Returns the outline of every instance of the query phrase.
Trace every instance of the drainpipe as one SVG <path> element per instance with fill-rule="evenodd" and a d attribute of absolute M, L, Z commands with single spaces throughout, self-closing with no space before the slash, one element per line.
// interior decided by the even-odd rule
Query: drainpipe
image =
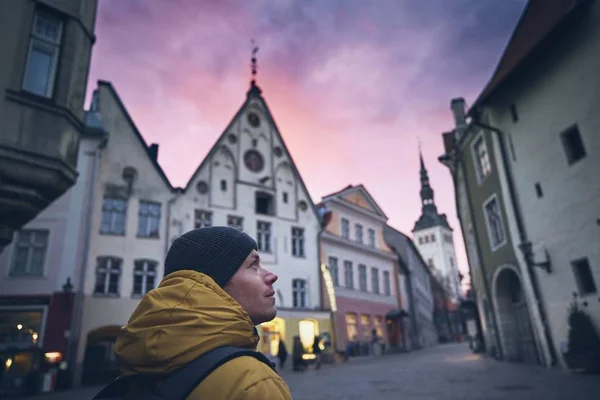
<path fill-rule="evenodd" d="M 507 182 L 511 204 L 514 211 L 520 242 L 519 246 L 523 251 L 523 246 L 530 245 L 524 225 L 520 207 L 514 186 L 514 182 L 506 150 L 503 136 L 504 132 L 499 129 L 478 121 L 474 117 L 472 123 L 477 126 L 490 131 L 496 134 L 498 139 L 500 151 L 507 179 Z M 550 360 L 551 366 L 556 366 L 556 355 L 551 333 L 548 326 L 546 312 L 539 287 L 539 283 L 535 272 L 532 258 L 526 255 L 524 250 L 523 254 L 527 267 L 527 271 L 530 276 L 532 284 L 534 299 L 539 311 L 545 338 L 548 343 L 548 348 L 550 355 Z"/>
<path fill-rule="evenodd" d="M 493 334 L 497 350 L 498 348 L 499 359 L 503 359 L 503 348 L 499 336 L 499 327 L 497 317 L 492 304 L 491 314 L 494 326 L 494 330 Z M 482 265 L 481 268 L 484 286 L 485 296 L 488 300 L 488 307 L 490 307 L 490 302 L 493 302 L 487 274 Z M 473 220 L 472 226 L 473 232 L 476 238 L 480 237 L 478 233 L 474 218 L 475 215 L 470 195 L 467 197 L 468 208 Z M 463 179 L 466 191 L 468 193 L 470 192 L 467 179 L 466 178 L 466 170 L 464 164 L 463 157 L 457 157 L 464 179 Z M 478 255 L 479 261 L 483 260 L 481 248 L 479 240 L 475 240 L 475 249 Z M 484 304 L 484 316 L 486 313 L 486 304 Z"/>
<path fill-rule="evenodd" d="M 91 183 L 88 196 L 88 201 L 85 218 L 85 233 L 83 245 L 84 245 L 75 298 L 74 310 L 69 333 L 67 352 L 67 362 L 68 368 L 71 368 L 71 386 L 79 385 L 79 380 L 78 378 L 80 371 L 77 365 L 77 353 L 79 341 L 79 332 L 81 327 L 84 296 L 84 288 L 87 272 L 87 261 L 89 253 L 90 241 L 92 227 L 91 225 L 94 206 L 96 182 L 98 171 L 98 167 L 101 150 L 106 146 L 107 140 L 105 137 L 98 145 L 93 156 L 94 158 L 92 166 Z"/>

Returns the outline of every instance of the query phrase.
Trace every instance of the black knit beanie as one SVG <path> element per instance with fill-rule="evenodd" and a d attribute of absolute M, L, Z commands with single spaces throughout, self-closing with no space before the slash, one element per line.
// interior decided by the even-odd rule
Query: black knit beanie
<path fill-rule="evenodd" d="M 237 229 L 223 226 L 194 229 L 175 239 L 168 252 L 165 261 L 165 276 L 173 272 L 181 270 L 194 270 L 210 276 L 219 286 L 223 287 L 237 271 L 253 249 L 258 249 L 255 240 L 245 233 Z"/>

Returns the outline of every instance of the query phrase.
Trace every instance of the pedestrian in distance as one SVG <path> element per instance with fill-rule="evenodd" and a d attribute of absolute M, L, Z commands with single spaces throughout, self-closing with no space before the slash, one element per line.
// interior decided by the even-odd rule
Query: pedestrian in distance
<path fill-rule="evenodd" d="M 315 356 L 315 369 L 320 369 L 321 365 L 322 349 L 321 351 L 320 344 L 321 339 L 318 335 L 314 337 L 313 348 L 313 353 Z"/>
<path fill-rule="evenodd" d="M 292 353 L 293 371 L 304 371 L 307 367 L 306 360 L 305 362 L 304 357 L 305 351 L 299 335 L 295 335 L 293 338 L 293 346 Z"/>
<path fill-rule="evenodd" d="M 165 258 L 165 275 L 158 287 L 145 295 L 120 333 L 114 346 L 114 352 L 121 369 L 121 376 L 97 395 L 94 399 L 167 399 L 190 400 L 209 399 L 286 400 L 292 398 L 288 387 L 275 370 L 274 365 L 261 353 L 256 351 L 259 337 L 255 326 L 273 319 L 277 313 L 273 286 L 278 276 L 262 267 L 255 240 L 245 233 L 231 227 L 209 227 L 192 230 L 175 239 Z"/>
<path fill-rule="evenodd" d="M 280 369 L 282 370 L 284 368 L 288 355 L 288 353 L 284 340 L 280 338 L 279 343 L 277 356 L 279 360 Z"/>

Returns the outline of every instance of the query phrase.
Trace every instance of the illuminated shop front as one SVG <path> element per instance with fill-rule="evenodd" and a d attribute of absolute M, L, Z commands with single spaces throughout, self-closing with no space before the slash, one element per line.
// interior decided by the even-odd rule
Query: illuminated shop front
<path fill-rule="evenodd" d="M 64 333 L 69 330 L 72 312 L 73 298 L 72 293 L 56 293 L 51 296 L 10 296 L 0 297 L 0 361 L 2 370 L 0 374 L 0 396 L 12 394 L 31 394 L 39 392 L 49 392 L 68 386 L 68 376 L 66 358 L 68 339 Z"/>
<path fill-rule="evenodd" d="M 36 393 L 40 378 L 40 366 L 44 357 L 42 346 L 46 309 L 42 308 L 24 309 L 0 309 L 0 360 L 2 364 L 3 372 L 0 377 L 0 394 Z"/>
<path fill-rule="evenodd" d="M 323 346 L 326 352 L 331 345 L 331 328 L 330 313 L 325 311 L 301 310 L 297 309 L 280 309 L 276 318 L 269 322 L 264 323 L 257 327 L 258 332 L 261 338 L 257 349 L 270 357 L 276 358 L 278 352 L 280 339 L 284 341 L 289 354 L 292 354 L 292 347 L 293 337 L 299 335 L 306 354 L 310 354 L 313 352 L 312 348 L 315 336 L 320 336 L 322 340 Z"/>

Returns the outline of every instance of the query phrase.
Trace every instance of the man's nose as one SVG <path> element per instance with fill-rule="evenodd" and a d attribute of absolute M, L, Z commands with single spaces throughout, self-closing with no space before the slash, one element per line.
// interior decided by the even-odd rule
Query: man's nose
<path fill-rule="evenodd" d="M 278 279 L 278 275 L 275 275 L 277 274 L 270 272 L 272 271 L 265 270 L 266 272 L 265 280 L 267 283 L 267 284 L 271 285 L 277 281 Z"/>

